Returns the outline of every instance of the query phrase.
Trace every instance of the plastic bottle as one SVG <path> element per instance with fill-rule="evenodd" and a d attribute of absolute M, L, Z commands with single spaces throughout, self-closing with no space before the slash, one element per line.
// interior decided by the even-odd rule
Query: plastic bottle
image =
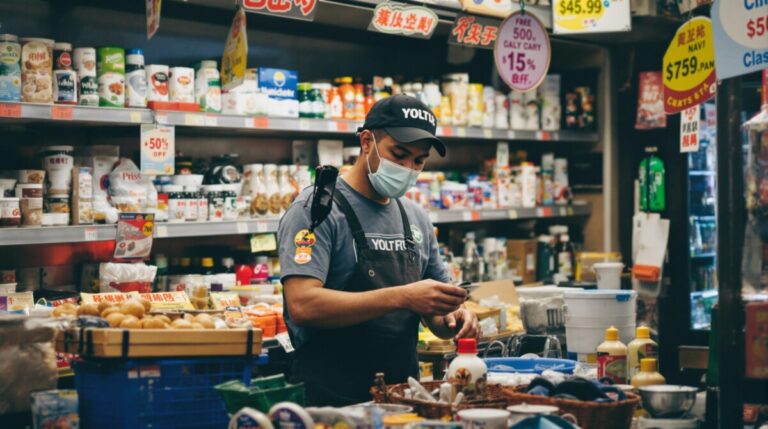
<path fill-rule="evenodd" d="M 127 52 L 126 59 L 125 74 L 125 92 L 126 90 L 125 103 L 126 107 L 147 107 L 147 84 L 144 60 L 143 50 L 139 49 L 132 49 Z"/>
<path fill-rule="evenodd" d="M 364 85 L 361 83 L 356 83 L 354 86 L 355 95 L 354 108 L 354 119 L 358 121 L 364 121 L 366 116 L 365 103 Z"/>
<path fill-rule="evenodd" d="M 571 280 L 573 277 L 574 257 L 574 250 L 573 245 L 569 240 L 569 236 L 566 231 L 565 233 L 561 233 L 557 247 L 557 257 L 558 273 L 566 276 Z"/>
<path fill-rule="evenodd" d="M 226 257 L 221 259 L 221 272 L 227 274 L 233 274 L 235 273 L 234 266 L 234 259 L 230 257 Z"/>
<path fill-rule="evenodd" d="M 343 102 L 343 119 L 354 120 L 355 118 L 355 87 L 352 85 L 353 81 L 352 77 L 346 76 L 340 79 L 341 84 L 339 88 Z"/>
<path fill-rule="evenodd" d="M 627 345 L 628 351 L 628 376 L 631 380 L 637 373 L 641 371 L 641 361 L 647 358 L 657 359 L 658 353 L 658 345 L 650 337 L 650 329 L 644 325 L 636 328 L 636 338 Z"/>
<path fill-rule="evenodd" d="M 665 167 L 663 161 L 655 154 L 657 150 L 654 146 L 653 148 L 647 148 L 646 151 L 649 155 L 641 161 L 639 169 L 640 205 L 641 210 L 645 211 L 658 212 L 664 211 L 666 207 L 665 202 Z"/>
<path fill-rule="evenodd" d="M 214 262 L 213 258 L 209 257 L 203 257 L 201 260 L 201 274 L 206 275 L 212 275 L 216 274 L 214 268 Z"/>
<path fill-rule="evenodd" d="M 245 286 L 250 285 L 252 274 L 252 270 L 250 266 L 246 264 L 244 264 L 237 267 L 236 272 L 236 286 Z"/>
<path fill-rule="evenodd" d="M 482 259 L 479 254 L 475 240 L 475 234 L 472 232 L 468 232 L 465 237 L 464 241 L 465 243 L 462 264 L 463 277 L 465 281 L 476 282 L 482 281 L 484 276 L 484 264 Z"/>
<path fill-rule="evenodd" d="M 191 258 L 187 257 L 184 257 L 180 258 L 179 270 L 178 274 L 183 275 L 185 275 L 192 274 L 191 269 Z"/>
<path fill-rule="evenodd" d="M 613 326 L 605 330 L 605 341 L 597 347 L 597 363 L 598 379 L 605 377 L 612 379 L 617 384 L 627 384 L 627 346 L 622 343 L 619 339 L 619 330 Z"/>
<path fill-rule="evenodd" d="M 328 103 L 329 105 L 329 114 L 327 117 L 331 119 L 344 119 L 344 104 L 341 93 L 339 88 L 334 87 L 330 90 Z"/>
<path fill-rule="evenodd" d="M 364 107 L 365 115 L 367 115 L 370 110 L 375 103 L 373 86 L 370 84 L 365 85 L 364 96 Z"/>
<path fill-rule="evenodd" d="M 255 258 L 252 273 L 251 280 L 250 284 L 266 284 L 269 276 L 269 264 L 268 257 L 264 256 L 259 256 Z"/>
<path fill-rule="evenodd" d="M 487 366 L 484 361 L 477 356 L 477 340 L 471 339 L 458 339 L 457 357 L 452 360 L 448 369 L 448 379 L 454 388 L 453 390 L 454 396 L 459 393 L 464 393 L 465 396 L 478 395 L 483 395 L 485 388 L 485 382 L 487 375 Z"/>
<path fill-rule="evenodd" d="M 661 374 L 657 372 L 657 360 L 653 358 L 645 358 L 640 361 L 640 371 L 631 378 L 631 383 L 633 387 L 638 388 L 642 386 L 657 385 L 665 384 L 666 380 Z"/>

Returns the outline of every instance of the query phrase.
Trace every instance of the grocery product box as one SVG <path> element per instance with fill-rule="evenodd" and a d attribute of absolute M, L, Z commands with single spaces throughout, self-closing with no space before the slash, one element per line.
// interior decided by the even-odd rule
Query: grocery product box
<path fill-rule="evenodd" d="M 297 96 L 298 74 L 296 71 L 292 70 L 268 68 L 258 68 L 258 84 L 259 92 L 267 95 L 267 108 L 268 116 L 275 117 L 283 117 L 298 118 L 299 105 Z"/>
<path fill-rule="evenodd" d="M 598 252 L 579 252 L 576 256 L 575 280 L 585 282 L 595 282 L 596 280 L 595 274 L 592 269 L 592 267 L 595 263 L 604 262 L 621 262 L 623 261 L 621 253 L 615 252 L 608 252 L 604 253 Z"/>
<path fill-rule="evenodd" d="M 536 282 L 536 264 L 537 242 L 536 238 L 526 240 L 507 240 L 507 256 L 510 270 L 518 276 L 522 277 L 524 284 Z"/>

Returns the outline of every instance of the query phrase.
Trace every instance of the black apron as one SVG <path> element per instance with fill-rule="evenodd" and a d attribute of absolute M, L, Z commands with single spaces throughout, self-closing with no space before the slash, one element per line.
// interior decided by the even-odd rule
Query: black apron
<path fill-rule="evenodd" d="M 418 362 L 416 350 L 420 315 L 404 309 L 391 312 L 382 317 L 349 327 L 337 329 L 313 329 L 311 336 L 297 352 L 294 372 L 305 382 L 307 404 L 314 406 L 343 406 L 372 400 L 370 389 L 373 385 L 376 372 L 384 372 L 387 384 L 402 383 L 409 377 L 418 377 Z M 353 237 L 357 253 L 357 261 L 354 272 L 346 285 L 345 292 L 362 292 L 407 284 L 421 280 L 421 271 L 409 221 L 401 202 L 395 198 L 402 219 L 405 241 L 405 250 L 389 252 L 370 248 L 361 225 L 348 201 L 340 192 L 335 192 L 334 200 L 345 216 Z"/>

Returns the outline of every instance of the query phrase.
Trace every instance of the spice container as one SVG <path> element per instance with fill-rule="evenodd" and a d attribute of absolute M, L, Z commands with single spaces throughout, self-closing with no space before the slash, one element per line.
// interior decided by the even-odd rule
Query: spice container
<path fill-rule="evenodd" d="M 168 222 L 173 223 L 180 223 L 185 221 L 186 217 L 186 200 L 182 186 L 174 185 L 164 185 L 163 190 L 168 196 Z"/>
<path fill-rule="evenodd" d="M 20 202 L 21 218 L 22 220 L 21 225 L 24 227 L 37 227 L 42 225 L 43 205 L 43 198 L 21 198 Z"/>
<path fill-rule="evenodd" d="M 143 50 L 139 49 L 130 49 L 126 56 L 126 74 L 125 78 L 126 86 L 126 107 L 147 107 L 147 78 L 144 63 L 144 59 Z"/>
<path fill-rule="evenodd" d="M 207 221 L 209 216 L 209 204 L 207 198 L 201 190 L 196 193 L 198 214 L 197 217 L 198 221 Z"/>
<path fill-rule="evenodd" d="M 77 104 L 77 76 L 76 72 L 72 67 L 72 47 L 70 43 L 56 42 L 53 48 L 55 64 L 53 73 L 54 77 L 54 92 L 53 99 L 56 104 Z"/>
<path fill-rule="evenodd" d="M 192 68 L 184 67 L 174 67 L 170 69 L 169 80 L 170 102 L 191 103 L 195 103 L 195 90 L 194 71 Z"/>
<path fill-rule="evenodd" d="M 619 330 L 612 326 L 605 331 L 605 341 L 597 347 L 597 364 L 598 378 L 607 377 L 611 379 L 617 384 L 627 384 L 627 347 L 619 339 Z"/>
<path fill-rule="evenodd" d="M 21 224 L 20 202 L 19 198 L 0 198 L 0 227 L 17 227 Z"/>
<path fill-rule="evenodd" d="M 169 102 L 169 67 L 166 65 L 146 65 L 147 87 L 147 98 L 149 102 Z"/>
<path fill-rule="evenodd" d="M 22 75 L 21 84 L 21 101 L 25 102 L 40 103 L 52 103 L 53 99 L 53 49 L 54 41 L 49 39 L 35 38 L 21 38 L 21 71 Z"/>
<path fill-rule="evenodd" d="M 98 83 L 96 67 L 96 49 L 92 47 L 84 47 L 74 49 L 73 53 L 74 61 L 73 59 L 74 68 L 77 74 L 78 104 L 86 106 L 99 106 Z"/>
<path fill-rule="evenodd" d="M 18 37 L 11 34 L 0 34 L 0 101 L 11 101 L 18 102 L 21 98 L 21 67 L 20 63 L 21 53 L 21 46 L 18 42 Z"/>
<path fill-rule="evenodd" d="M 46 172 L 46 195 L 53 197 L 68 197 L 70 194 L 72 178 L 72 171 L 74 164 L 74 159 L 72 155 L 74 151 L 73 146 L 49 146 L 43 148 L 41 152 L 43 160 L 43 166 Z"/>
<path fill-rule="evenodd" d="M 236 192 L 230 189 L 225 188 L 222 192 L 222 196 L 224 201 L 224 205 L 223 220 L 228 221 L 237 220 L 238 216 L 237 201 L 237 196 Z"/>
<path fill-rule="evenodd" d="M 101 47 L 97 49 L 97 66 L 99 106 L 106 107 L 123 107 L 125 103 L 125 52 L 123 48 L 115 47 Z"/>

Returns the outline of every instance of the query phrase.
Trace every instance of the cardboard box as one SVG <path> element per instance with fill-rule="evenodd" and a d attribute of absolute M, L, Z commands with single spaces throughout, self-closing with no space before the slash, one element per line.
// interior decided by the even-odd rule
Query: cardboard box
<path fill-rule="evenodd" d="M 590 252 L 580 252 L 576 254 L 575 281 L 590 282 L 596 282 L 596 278 L 595 274 L 592 270 L 592 266 L 596 263 L 601 262 L 623 262 L 621 253 L 615 252 L 606 253 Z"/>
<path fill-rule="evenodd" d="M 509 267 L 513 274 L 522 278 L 524 284 L 536 282 L 536 269 L 537 239 L 530 239 L 528 240 L 507 240 L 507 256 L 509 263 Z"/>
<path fill-rule="evenodd" d="M 281 117 L 298 118 L 299 114 L 298 110 L 299 104 L 297 95 L 298 75 L 296 71 L 292 70 L 265 68 L 258 68 L 258 82 L 259 92 L 268 96 L 268 116 L 273 117 Z"/>

